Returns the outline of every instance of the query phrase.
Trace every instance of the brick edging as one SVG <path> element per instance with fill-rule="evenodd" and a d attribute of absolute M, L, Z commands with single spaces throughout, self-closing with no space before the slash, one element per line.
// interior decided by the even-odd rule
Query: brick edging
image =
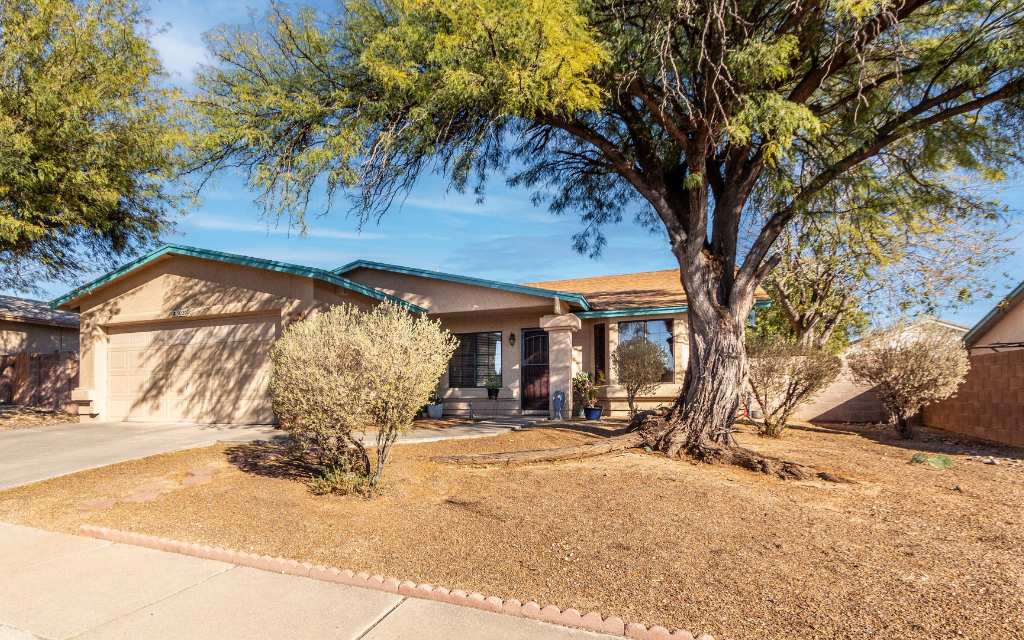
<path fill-rule="evenodd" d="M 419 584 L 394 578 L 256 554 L 90 525 L 83 525 L 79 528 L 84 535 L 113 542 L 129 544 L 274 572 L 398 594 L 404 596 L 435 601 L 607 634 L 622 636 L 635 640 L 695 640 L 689 631 L 677 629 L 673 631 L 658 625 L 648 627 L 643 623 L 627 622 L 616 616 L 603 617 L 598 611 L 582 614 L 573 608 L 563 609 L 551 604 L 543 606 L 533 601 L 523 603 L 516 599 L 504 599 L 473 592 L 454 590 L 423 583 Z M 711 635 L 700 635 L 696 640 L 715 640 Z"/>

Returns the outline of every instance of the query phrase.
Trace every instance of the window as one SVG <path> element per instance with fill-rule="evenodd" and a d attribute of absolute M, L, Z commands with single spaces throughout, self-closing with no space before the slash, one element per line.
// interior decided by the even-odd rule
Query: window
<path fill-rule="evenodd" d="M 488 375 L 501 375 L 501 348 L 502 336 L 501 332 L 483 332 L 479 333 L 456 334 L 458 345 L 449 365 L 449 388 L 485 387 Z"/>
<path fill-rule="evenodd" d="M 594 370 L 595 380 L 607 380 L 606 370 L 607 354 L 607 348 L 606 327 L 604 323 L 594 324 Z"/>
<path fill-rule="evenodd" d="M 644 321 L 638 321 L 620 322 L 618 326 L 619 330 L 618 342 L 621 344 L 631 339 L 645 339 L 659 346 L 663 351 L 665 358 L 665 372 L 662 378 L 662 382 L 673 382 L 674 378 L 673 337 L 673 325 L 672 320 L 648 320 Z"/>

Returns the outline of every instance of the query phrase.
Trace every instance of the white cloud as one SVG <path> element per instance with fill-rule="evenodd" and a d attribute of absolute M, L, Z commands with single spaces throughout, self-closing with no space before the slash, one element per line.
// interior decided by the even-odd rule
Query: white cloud
<path fill-rule="evenodd" d="M 477 203 L 474 199 L 463 197 L 444 197 L 436 199 L 426 199 L 413 196 L 406 198 L 399 203 L 399 207 L 407 207 L 457 215 L 465 215 L 507 219 L 515 219 L 548 224 L 559 221 L 554 215 L 540 211 L 529 202 L 507 198 L 493 197 L 486 197 L 483 203 Z"/>
<path fill-rule="evenodd" d="M 187 218 L 186 224 L 194 228 L 209 230 L 233 231 L 244 233 L 259 233 L 267 235 L 302 237 L 324 239 L 355 240 L 375 240 L 386 239 L 386 235 L 378 233 L 370 233 L 332 229 L 314 228 L 309 229 L 306 234 L 301 234 L 294 229 L 266 224 L 242 222 L 209 216 Z"/>
<path fill-rule="evenodd" d="M 207 53 L 205 47 L 197 34 L 192 37 L 179 35 L 182 30 L 171 29 L 154 35 L 151 39 L 151 43 L 157 51 L 163 65 L 168 72 L 173 76 L 181 77 L 187 81 L 191 81 L 198 65 L 207 61 Z"/>

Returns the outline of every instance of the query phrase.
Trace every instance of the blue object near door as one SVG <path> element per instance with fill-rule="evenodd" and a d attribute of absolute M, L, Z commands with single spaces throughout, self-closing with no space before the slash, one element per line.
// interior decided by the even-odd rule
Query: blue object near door
<path fill-rule="evenodd" d="M 563 411 L 565 404 L 566 395 L 563 391 L 559 390 L 552 395 L 553 419 L 559 420 L 563 420 Z"/>
<path fill-rule="evenodd" d="M 602 416 L 603 408 L 599 406 L 597 407 L 584 407 L 584 415 L 587 420 L 599 420 Z"/>

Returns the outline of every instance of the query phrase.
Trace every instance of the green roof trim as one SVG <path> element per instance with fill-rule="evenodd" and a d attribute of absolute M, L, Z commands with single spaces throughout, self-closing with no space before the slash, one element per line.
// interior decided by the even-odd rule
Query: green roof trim
<path fill-rule="evenodd" d="M 688 305 L 672 305 L 670 306 L 629 308 L 587 311 L 583 312 L 577 312 L 574 314 L 582 319 L 627 317 L 632 316 L 646 316 L 655 315 L 688 313 Z M 754 309 L 764 308 L 771 305 L 771 300 L 759 300 L 754 303 Z"/>
<path fill-rule="evenodd" d="M 415 313 L 427 313 L 427 309 L 353 281 L 327 270 L 272 260 L 251 257 L 175 244 L 165 244 L 154 251 L 128 263 L 50 302 L 50 306 L 58 308 L 111 282 L 132 271 L 167 255 L 178 255 L 297 275 L 327 282 L 380 301 L 394 303 Z"/>
<path fill-rule="evenodd" d="M 1017 303 L 1018 299 L 1024 294 L 1024 282 L 1022 282 L 1001 300 L 977 323 L 965 334 L 964 341 L 967 346 L 973 346 L 975 341 L 990 328 L 1000 318 L 1013 306 Z"/>
<path fill-rule="evenodd" d="M 579 312 L 575 314 L 582 319 L 595 318 L 611 318 L 631 316 L 644 316 L 664 314 L 674 314 L 685 313 L 689 310 L 687 305 L 673 305 L 675 306 L 652 307 L 645 307 L 602 310 Z"/>
<path fill-rule="evenodd" d="M 360 259 L 337 268 L 333 272 L 340 275 L 347 273 L 359 268 L 365 268 L 421 277 L 448 281 L 466 285 L 479 286 L 528 295 L 554 298 L 576 304 L 586 311 L 590 311 L 591 307 L 584 295 L 577 293 L 565 292 L 496 281 L 473 277 L 389 264 Z"/>

